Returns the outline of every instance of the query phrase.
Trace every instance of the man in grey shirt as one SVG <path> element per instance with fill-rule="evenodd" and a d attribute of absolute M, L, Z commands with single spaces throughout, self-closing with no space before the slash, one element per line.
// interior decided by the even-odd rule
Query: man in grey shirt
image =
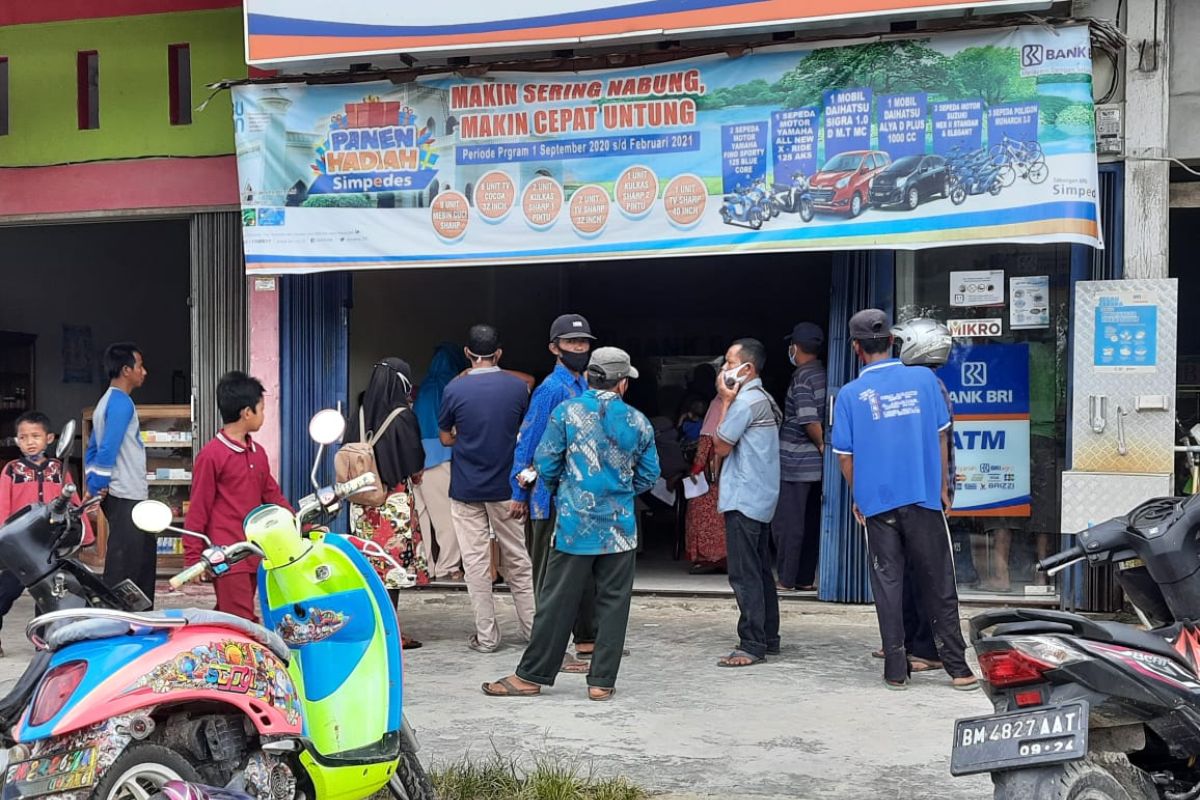
<path fill-rule="evenodd" d="M 104 363 L 110 378 L 110 387 L 98 402 L 93 413 L 93 427 L 85 455 L 86 484 L 88 496 L 103 496 L 102 508 L 109 527 L 104 574 L 104 582 L 112 587 L 126 579 L 132 579 L 152 603 L 154 599 L 157 553 L 156 538 L 137 529 L 132 523 L 132 508 L 148 496 L 145 449 L 140 437 L 140 423 L 130 394 L 144 384 L 147 373 L 140 350 L 134 343 L 110 344 L 104 355 Z"/>

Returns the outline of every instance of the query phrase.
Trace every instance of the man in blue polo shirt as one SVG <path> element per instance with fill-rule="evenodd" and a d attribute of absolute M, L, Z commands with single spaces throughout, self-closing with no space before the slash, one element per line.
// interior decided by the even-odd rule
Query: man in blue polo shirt
<path fill-rule="evenodd" d="M 848 324 L 853 349 L 864 365 L 858 378 L 842 387 L 836 398 L 832 442 L 845 478 L 852 487 L 855 517 L 865 524 L 872 565 L 871 580 L 885 656 L 884 684 L 889 688 L 905 689 L 909 675 L 903 616 L 903 594 L 906 564 L 911 562 L 919 596 L 929 618 L 942 661 L 955 689 L 970 690 L 979 685 L 966 662 L 949 537 L 943 510 L 949 506 L 948 472 L 950 413 L 935 375 L 931 370 L 906 366 L 892 356 L 893 339 L 886 314 L 876 308 L 855 313 Z"/>

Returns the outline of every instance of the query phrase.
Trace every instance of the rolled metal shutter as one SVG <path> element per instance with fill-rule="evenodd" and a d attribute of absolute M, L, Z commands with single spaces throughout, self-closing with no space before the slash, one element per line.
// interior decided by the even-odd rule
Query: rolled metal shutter
<path fill-rule="evenodd" d="M 351 303 L 351 272 L 327 274 L 285 276 L 280 279 L 281 418 L 282 440 L 280 484 L 287 498 L 299 498 L 311 492 L 309 477 L 316 449 L 308 434 L 308 421 L 317 410 L 340 407 L 345 414 L 349 408 L 348 320 Z"/>
<path fill-rule="evenodd" d="M 894 253 L 890 251 L 850 251 L 834 253 L 828 338 L 829 344 L 827 372 L 829 409 L 840 388 L 858 376 L 858 366 L 848 338 L 848 318 L 861 309 L 875 307 L 891 313 L 894 303 Z M 870 582 L 870 563 L 864 532 L 853 518 L 850 491 L 841 474 L 839 464 L 831 449 L 827 448 L 825 453 L 819 574 L 819 600 L 847 603 L 867 603 L 872 601 Z"/>
<path fill-rule="evenodd" d="M 191 324 L 192 377 L 191 384 L 194 448 L 195 453 L 215 435 L 221 424 L 216 402 L 216 386 L 222 375 L 231 370 L 246 370 L 248 363 L 248 330 L 246 284 L 240 217 L 237 212 L 195 214 L 190 218 Z"/>

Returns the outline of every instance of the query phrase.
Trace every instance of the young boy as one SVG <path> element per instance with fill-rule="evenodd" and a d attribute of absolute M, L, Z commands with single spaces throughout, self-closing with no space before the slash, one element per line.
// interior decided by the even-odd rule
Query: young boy
<path fill-rule="evenodd" d="M 266 452 L 255 444 L 250 435 L 262 427 L 264 420 L 264 389 L 260 381 L 239 371 L 232 371 L 223 376 L 217 387 L 217 403 L 225 426 L 200 452 L 195 461 L 191 496 L 185 526 L 188 530 L 207 535 L 215 545 L 227 546 L 245 540 L 242 523 L 248 513 L 264 503 L 291 508 L 271 474 Z M 213 582 L 217 599 L 216 610 L 236 615 L 252 621 L 257 619 L 254 604 L 257 581 L 258 558 L 250 558 L 240 562 Z M 185 561 L 189 566 L 197 562 L 206 545 L 194 537 L 185 537 Z"/>
<path fill-rule="evenodd" d="M 0 472 L 0 524 L 29 505 L 50 502 L 58 498 L 66 485 L 73 484 L 70 474 L 61 460 L 47 455 L 46 451 L 55 439 L 48 416 L 38 411 L 27 411 L 16 419 L 16 439 L 22 457 L 5 465 Z M 6 571 L 0 571 L 0 627 L 4 616 L 23 592 L 23 586 L 15 576 Z M 93 539 L 88 521 L 84 518 L 84 544 L 91 544 Z M 80 496 L 77 492 L 72 501 L 77 507 L 80 503 Z M 0 647 L 0 658 L 4 653 Z"/>

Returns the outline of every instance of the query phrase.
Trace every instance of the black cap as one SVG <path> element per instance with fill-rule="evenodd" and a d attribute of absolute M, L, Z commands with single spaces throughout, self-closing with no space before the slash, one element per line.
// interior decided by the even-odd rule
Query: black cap
<path fill-rule="evenodd" d="M 801 322 L 796 325 L 789 336 L 784 337 L 785 341 L 795 344 L 801 344 L 819 347 L 824 343 L 824 335 L 822 329 L 816 324 L 809 322 Z"/>
<path fill-rule="evenodd" d="M 593 339 L 597 338 L 592 334 L 589 323 L 582 315 L 574 314 L 564 314 L 555 319 L 550 328 L 550 343 L 560 339 L 586 338 Z"/>
<path fill-rule="evenodd" d="M 887 315 L 881 310 L 872 308 L 860 311 L 853 315 L 849 322 L 849 334 L 851 339 L 862 340 L 887 338 L 891 336 L 890 325 Z"/>

